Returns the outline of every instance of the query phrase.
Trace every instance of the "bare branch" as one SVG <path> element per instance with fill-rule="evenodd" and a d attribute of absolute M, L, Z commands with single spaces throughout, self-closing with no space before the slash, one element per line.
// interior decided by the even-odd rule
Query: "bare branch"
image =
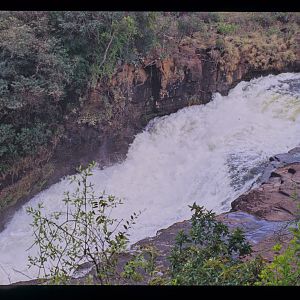
<path fill-rule="evenodd" d="M 115 33 L 113 33 L 109 42 L 104 53 L 104 56 L 102 61 L 99 66 L 100 69 L 105 62 L 107 57 L 107 54 L 113 40 Z"/>

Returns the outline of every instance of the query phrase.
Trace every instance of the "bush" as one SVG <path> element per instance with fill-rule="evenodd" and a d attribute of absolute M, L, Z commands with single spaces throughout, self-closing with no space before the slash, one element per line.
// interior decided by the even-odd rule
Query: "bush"
<path fill-rule="evenodd" d="M 5 172 L 9 167 L 9 165 L 12 165 L 14 160 L 27 155 L 31 155 L 36 153 L 40 145 L 44 145 L 48 142 L 52 134 L 51 130 L 47 129 L 45 124 L 40 122 L 31 124 L 34 127 L 22 127 L 19 131 L 10 124 L 0 124 L 0 157 L 1 161 L 0 166 L 0 172 Z"/>
<path fill-rule="evenodd" d="M 65 192 L 65 211 L 54 212 L 49 215 L 43 214 L 42 210 L 43 206 L 40 202 L 36 210 L 30 206 L 27 210 L 28 214 L 32 216 L 33 220 L 32 226 L 35 238 L 33 246 L 37 246 L 37 256 L 28 256 L 29 262 L 29 267 L 38 267 L 38 277 L 46 278 L 52 283 L 67 283 L 73 274 L 82 264 L 87 262 L 91 263 L 96 271 L 96 282 L 98 281 L 102 284 L 106 284 L 118 281 L 119 275 L 117 270 L 118 256 L 121 252 L 125 250 L 128 242 L 129 230 L 134 223 L 137 217 L 136 212 L 127 220 L 118 220 L 110 216 L 114 208 L 123 203 L 121 200 L 111 195 L 104 194 L 96 196 L 94 193 L 92 184 L 88 182 L 88 177 L 92 175 L 91 171 L 95 164 L 93 163 L 86 168 L 78 168 L 79 174 L 71 177 L 71 182 L 77 183 L 77 189 L 71 196 L 69 192 Z"/>
<path fill-rule="evenodd" d="M 263 13 L 253 13 L 252 20 L 252 21 L 256 22 L 261 26 L 264 28 L 268 28 L 269 27 L 276 21 L 276 17 L 274 13 L 269 13 L 265 12 Z"/>
<path fill-rule="evenodd" d="M 203 207 L 200 207 L 195 204 L 190 209 L 195 212 L 192 217 L 192 227 L 188 235 L 181 231 L 176 238 L 176 243 L 173 249 L 170 257 L 171 265 L 171 283 L 177 285 L 239 285 L 243 284 L 252 285 L 257 281 L 259 273 L 263 265 L 263 261 L 259 258 L 245 262 L 240 259 L 251 252 L 250 244 L 246 240 L 241 230 L 237 229 L 231 233 L 227 226 L 216 220 L 215 214 L 210 211 L 205 211 Z"/>
<path fill-rule="evenodd" d="M 296 228 L 291 229 L 293 233 L 294 237 L 289 243 L 287 248 L 282 254 L 275 256 L 273 262 L 269 264 L 263 269 L 259 275 L 259 279 L 256 284 L 257 285 L 287 286 L 291 285 L 296 286 L 300 285 L 299 277 L 300 279 L 300 222 L 298 222 Z M 281 251 L 282 245 L 278 244 L 273 247 L 273 251 Z"/>
<path fill-rule="evenodd" d="M 180 35 L 183 36 L 189 36 L 198 31 L 202 31 L 204 27 L 203 21 L 201 19 L 200 15 L 196 13 L 192 13 L 191 15 L 184 16 L 179 19 L 178 22 L 178 30 Z"/>
<path fill-rule="evenodd" d="M 43 145 L 47 143 L 52 134 L 50 130 L 46 128 L 45 124 L 41 123 L 37 123 L 31 128 L 22 128 L 20 132 L 15 136 L 15 144 L 19 146 L 18 147 L 19 156 L 23 156 L 27 155 L 34 154 L 40 145 Z"/>
<path fill-rule="evenodd" d="M 275 16 L 278 21 L 280 21 L 280 22 L 285 24 L 289 22 L 290 17 L 288 13 L 284 12 L 278 12 L 274 14 L 276 15 Z"/>
<path fill-rule="evenodd" d="M 10 124 L 1 124 L 0 127 L 0 156 L 1 160 L 6 156 L 8 155 L 13 157 L 16 156 L 17 152 L 16 146 L 14 143 L 15 135 L 15 131 L 12 125 Z"/>
<path fill-rule="evenodd" d="M 281 33 L 280 29 L 278 27 L 274 26 L 269 28 L 266 30 L 266 32 L 267 36 L 278 35 L 282 34 Z"/>
<path fill-rule="evenodd" d="M 134 18 L 138 32 L 137 38 L 135 40 L 134 44 L 134 48 L 140 56 L 146 56 L 149 51 L 159 43 L 159 37 L 157 33 L 157 29 L 158 23 L 157 25 L 158 13 L 156 12 L 134 12 Z"/>
<path fill-rule="evenodd" d="M 136 61 L 139 56 L 136 49 L 137 40 L 141 38 L 141 33 L 150 32 L 148 47 L 153 47 L 151 43 L 155 35 L 152 29 L 138 22 L 137 14 L 122 12 L 56 12 L 0 12 L 0 123 L 9 126 L 1 129 L 7 132 L 2 138 L 6 144 L 0 140 L 1 171 L 5 170 L 16 158 L 22 158 L 33 153 L 42 144 L 46 145 L 49 138 L 65 120 L 64 116 L 71 112 L 69 108 L 77 108 L 80 104 L 79 99 L 84 98 L 90 86 L 95 85 L 99 79 L 105 79 L 112 75 L 119 63 Z M 143 20 L 153 25 L 153 15 L 146 13 Z M 42 123 L 44 128 L 34 127 Z M 145 44 L 141 43 L 142 49 Z"/>
<path fill-rule="evenodd" d="M 225 35 L 234 33 L 237 29 L 237 25 L 235 24 L 226 23 L 220 22 L 219 24 L 218 22 L 217 29 L 217 33 Z"/>
<path fill-rule="evenodd" d="M 225 43 L 224 39 L 218 38 L 217 37 L 215 47 L 222 52 L 225 50 Z"/>
<path fill-rule="evenodd" d="M 201 13 L 201 19 L 206 23 L 220 22 L 222 18 L 220 14 L 215 12 L 210 12 L 206 13 Z"/>
<path fill-rule="evenodd" d="M 293 240 L 287 250 L 283 254 L 275 256 L 274 261 L 268 265 L 263 269 L 259 275 L 259 281 L 257 281 L 256 285 L 279 286 L 300 285 L 299 281 L 300 273 L 299 249 L 300 248 L 296 246 L 296 242 L 297 241 Z M 277 251 L 281 249 L 281 247 L 278 243 L 273 249 Z"/>

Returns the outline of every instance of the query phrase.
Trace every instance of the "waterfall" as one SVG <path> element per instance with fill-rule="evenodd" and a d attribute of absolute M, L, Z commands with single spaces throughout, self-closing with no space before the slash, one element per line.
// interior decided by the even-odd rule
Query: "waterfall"
<path fill-rule="evenodd" d="M 131 232 L 131 244 L 145 237 L 155 235 L 156 231 L 177 222 L 192 217 L 188 206 L 194 202 L 218 213 L 228 211 L 233 200 L 254 186 L 270 156 L 287 151 L 300 144 L 300 73 L 284 73 L 279 75 L 271 75 L 240 83 L 225 96 L 216 93 L 208 104 L 187 107 L 173 114 L 152 120 L 142 133 L 136 136 L 128 151 L 127 157 L 123 162 L 103 169 L 95 168 L 91 179 L 97 193 L 107 192 L 123 199 L 124 204 L 118 207 L 115 213 L 115 217 L 128 217 L 134 212 L 142 212 Z M 64 192 L 74 190 L 75 186 L 71 184 L 67 178 L 62 178 L 60 182 L 41 192 L 16 212 L 0 236 L 0 285 L 27 279 L 20 272 L 32 277 L 36 277 L 36 270 L 27 268 L 27 256 L 32 252 L 26 251 L 33 242 L 30 216 L 26 212 L 26 206 L 37 207 L 38 202 L 43 202 L 46 211 L 51 212 L 63 209 Z"/>

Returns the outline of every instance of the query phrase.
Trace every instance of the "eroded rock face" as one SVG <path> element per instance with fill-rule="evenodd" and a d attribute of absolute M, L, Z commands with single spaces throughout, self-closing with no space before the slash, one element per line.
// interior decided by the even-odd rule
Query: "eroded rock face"
<path fill-rule="evenodd" d="M 240 210 L 254 215 L 270 221 L 284 221 L 297 219 L 300 190 L 300 163 L 294 163 L 277 169 L 276 171 L 272 171 L 269 180 L 258 188 L 254 189 L 247 194 L 241 196 L 232 202 L 232 210 L 235 211 Z"/>
<path fill-rule="evenodd" d="M 204 104 L 210 101 L 213 93 L 218 92 L 224 95 L 241 80 L 249 80 L 256 76 L 286 72 L 299 71 L 299 44 L 300 36 L 285 40 L 279 37 L 269 37 L 257 33 L 244 37 L 225 37 L 220 46 L 216 37 L 210 42 L 205 42 L 195 34 L 192 38 L 186 38 L 182 42 L 173 44 L 172 51 L 166 58 L 161 58 L 161 53 L 155 52 L 145 59 L 142 65 L 138 67 L 126 64 L 120 67 L 109 83 L 107 89 L 109 97 L 115 99 L 119 98 L 126 103 L 126 107 L 133 105 L 137 110 L 141 109 L 141 115 L 150 115 L 160 113 L 168 114 L 188 105 L 197 104 Z M 95 89 L 103 92 L 105 88 L 100 86 Z"/>

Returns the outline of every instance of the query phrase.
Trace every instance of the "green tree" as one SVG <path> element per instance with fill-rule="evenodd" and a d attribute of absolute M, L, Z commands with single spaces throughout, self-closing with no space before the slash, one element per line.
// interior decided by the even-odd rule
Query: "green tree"
<path fill-rule="evenodd" d="M 194 213 L 192 217 L 192 228 L 188 234 L 180 231 L 176 239 L 176 243 L 173 249 L 170 257 L 171 267 L 171 284 L 180 285 L 251 285 L 255 283 L 262 268 L 263 262 L 261 258 L 256 258 L 247 262 L 243 262 L 241 258 L 246 255 L 251 253 L 251 246 L 246 240 L 241 230 L 237 229 L 230 233 L 227 226 L 216 220 L 214 213 L 203 208 L 194 203 L 191 209 Z"/>
<path fill-rule="evenodd" d="M 116 282 L 122 276 L 118 272 L 117 267 L 119 254 L 125 250 L 128 243 L 129 231 L 138 216 L 135 212 L 128 220 L 118 219 L 111 217 L 111 213 L 118 205 L 123 204 L 121 200 L 113 196 L 103 194 L 99 196 L 95 195 L 92 184 L 88 181 L 88 177 L 92 175 L 91 171 L 95 164 L 93 163 L 86 168 L 79 168 L 79 174 L 72 177 L 72 182 L 78 183 L 76 190 L 71 196 L 68 191 L 64 200 L 65 206 L 65 211 L 54 212 L 48 215 L 42 213 L 43 204 L 39 204 L 36 209 L 29 207 L 26 212 L 33 217 L 32 226 L 35 238 L 33 246 L 37 246 L 37 255 L 33 256 L 29 256 L 29 267 L 38 267 L 38 277 L 49 279 L 51 283 L 67 283 L 79 266 L 86 262 L 91 263 L 96 272 L 95 281 L 104 284 Z"/>

